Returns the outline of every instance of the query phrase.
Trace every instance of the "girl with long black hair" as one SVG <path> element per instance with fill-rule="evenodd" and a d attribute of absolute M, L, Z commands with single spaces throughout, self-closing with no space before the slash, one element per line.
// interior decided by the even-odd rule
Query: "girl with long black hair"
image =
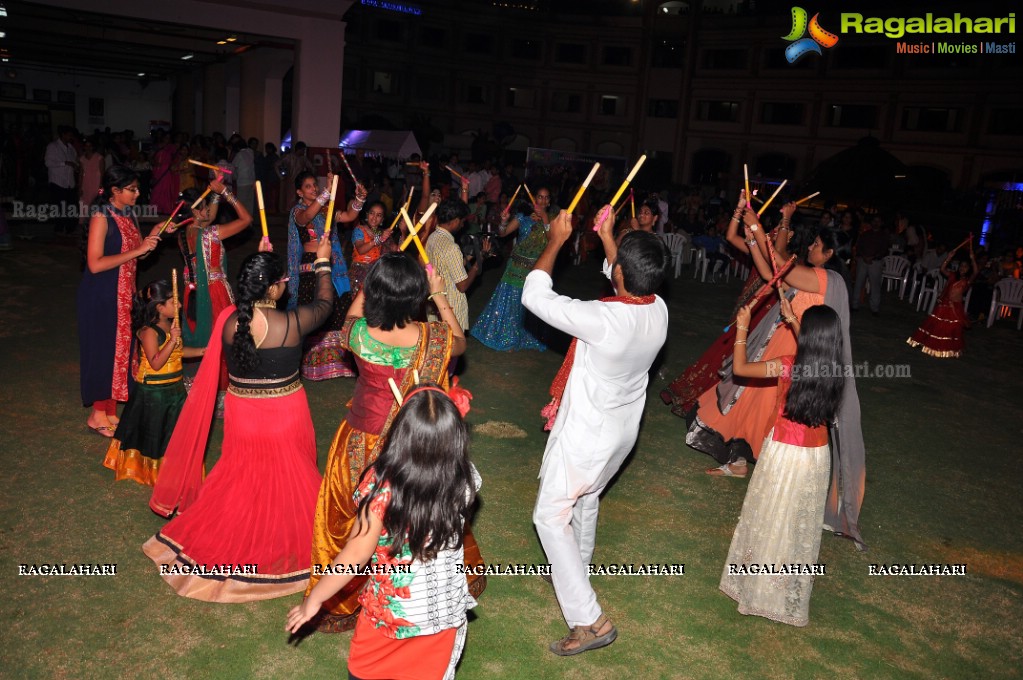
<path fill-rule="evenodd" d="M 83 405 L 93 408 L 86 424 L 90 429 L 105 437 L 113 437 L 117 419 L 116 410 L 117 402 L 125 402 L 129 399 L 130 361 L 132 343 L 131 320 L 132 303 L 136 289 L 136 272 L 139 259 L 151 253 L 158 245 L 159 224 L 143 239 L 133 210 L 139 194 L 138 175 L 124 166 L 114 165 L 104 173 L 101 191 L 92 207 L 92 213 L 83 235 L 83 277 L 77 293 L 77 310 L 80 353 L 80 382 Z"/>
<path fill-rule="evenodd" d="M 287 595 L 304 589 L 310 574 L 310 543 L 315 505 L 321 479 L 317 466 L 315 437 L 306 396 L 299 375 L 303 337 L 323 323 L 333 309 L 334 295 L 330 279 L 330 240 L 321 238 L 315 266 L 318 287 L 315 300 L 294 310 L 277 310 L 277 302 L 287 289 L 283 261 L 271 252 L 258 252 L 244 261 L 236 284 L 237 307 L 228 307 L 219 318 L 205 356 L 172 437 L 149 506 L 163 517 L 182 512 L 144 545 L 144 552 L 159 565 L 170 565 L 162 576 L 180 595 L 213 602 L 243 602 Z M 226 359 L 229 377 L 221 457 L 203 482 L 203 459 L 211 424 L 222 354 Z M 213 569 L 218 565 L 231 565 L 229 573 Z M 205 573 L 192 565 L 207 567 Z"/>
<path fill-rule="evenodd" d="M 163 457 L 185 400 L 186 393 L 183 385 L 182 357 L 201 357 L 205 348 L 182 347 L 181 329 L 173 323 L 179 306 L 172 296 L 172 287 L 166 280 L 157 280 L 135 295 L 132 312 L 132 329 L 139 343 L 138 367 L 135 372 L 136 388 L 124 410 L 103 464 L 115 472 L 115 480 L 131 479 L 141 484 L 151 486 L 155 484 Z"/>
<path fill-rule="evenodd" d="M 738 603 L 740 613 L 759 616 L 801 627 L 808 623 L 809 602 L 814 578 L 813 568 L 818 558 L 831 470 L 828 428 L 838 414 L 845 384 L 844 335 L 839 315 L 829 307 L 817 304 L 802 314 L 796 353 L 760 362 L 747 362 L 746 343 L 751 313 L 747 305 L 737 315 L 738 334 L 734 344 L 733 373 L 738 377 L 779 382 L 776 425 L 760 453 L 733 537 L 719 588 Z"/>
<path fill-rule="evenodd" d="M 354 496 L 357 506 L 356 519 L 347 543 L 302 603 L 289 611 L 287 629 L 293 633 L 319 613 L 322 604 L 342 589 L 369 560 L 372 572 L 358 600 L 362 606 L 349 653 L 349 674 L 362 680 L 405 677 L 414 666 L 416 678 L 452 678 L 466 638 L 466 610 L 476 605 L 459 566 L 465 563 L 463 537 L 481 480 L 469 458 L 469 438 L 466 426 L 456 405 L 440 387 L 425 383 L 412 389 L 405 397 L 379 457 L 363 472 Z"/>

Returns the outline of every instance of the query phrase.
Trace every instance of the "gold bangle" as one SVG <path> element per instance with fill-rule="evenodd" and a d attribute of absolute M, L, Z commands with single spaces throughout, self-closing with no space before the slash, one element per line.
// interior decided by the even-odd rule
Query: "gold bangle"
<path fill-rule="evenodd" d="M 438 291 L 428 295 L 428 300 L 433 298 L 439 295 L 442 295 L 447 296 L 447 295 L 446 291 Z"/>
<path fill-rule="evenodd" d="M 748 343 L 744 340 L 739 340 L 735 341 L 734 345 L 745 345 Z"/>
<path fill-rule="evenodd" d="M 750 329 L 746 326 L 738 325 L 736 327 L 737 330 L 747 331 Z"/>

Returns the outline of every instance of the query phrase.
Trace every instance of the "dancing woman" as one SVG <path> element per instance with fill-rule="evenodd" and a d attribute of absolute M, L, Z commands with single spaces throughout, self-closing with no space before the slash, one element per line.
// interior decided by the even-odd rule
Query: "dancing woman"
<path fill-rule="evenodd" d="M 363 471 L 376 460 L 399 407 L 388 384 L 390 378 L 404 394 L 415 384 L 415 377 L 448 388 L 448 362 L 465 351 L 466 339 L 444 294 L 444 279 L 432 272 L 428 280 L 421 267 L 402 253 L 384 254 L 369 270 L 362 290 L 356 295 L 341 333 L 345 349 L 351 350 L 360 371 L 348 412 L 333 439 L 316 508 L 311 563 L 327 567 L 346 545 L 357 512 L 352 497 Z M 324 632 L 337 632 L 354 627 L 358 606 L 358 594 L 366 579 L 356 578 L 326 603 L 317 627 Z M 414 321 L 428 298 L 436 307 L 442 321 L 425 323 Z M 471 532 L 465 536 L 465 564 L 482 562 Z M 470 590 L 475 597 L 485 587 L 485 579 L 470 579 Z M 310 583 L 310 591 L 319 578 L 315 573 Z"/>
<path fill-rule="evenodd" d="M 326 218 L 324 207 L 330 200 L 329 189 L 320 190 L 312 172 L 302 172 L 295 178 L 295 192 L 298 199 L 289 216 L 288 239 L 288 308 L 292 309 L 311 300 L 317 285 L 313 270 L 318 241 L 325 234 Z M 307 338 L 301 371 L 304 379 L 316 381 L 354 375 L 346 360 L 340 333 L 350 300 L 350 283 L 337 229 L 332 229 L 329 238 L 332 247 L 330 257 L 332 283 L 338 296 L 332 314 L 319 331 Z M 336 212 L 334 223 L 354 221 L 363 207 L 366 191 L 361 184 L 356 186 L 356 198 L 351 201 L 347 210 Z M 334 175 L 328 174 L 328 184 Z"/>
<path fill-rule="evenodd" d="M 133 209 L 139 194 L 138 175 L 126 167 L 115 164 L 104 173 L 102 189 L 84 233 L 85 266 L 77 294 L 77 310 L 80 353 L 80 382 L 83 405 L 93 408 L 86 425 L 100 435 L 111 438 L 117 423 L 116 406 L 118 401 L 125 402 L 129 398 L 130 362 L 132 348 L 131 311 L 136 288 L 137 261 L 154 250 L 159 243 L 158 226 L 143 240 Z"/>
<path fill-rule="evenodd" d="M 329 267 L 330 242 L 324 238 L 318 244 L 316 268 L 317 288 L 314 302 L 284 312 L 275 309 L 285 290 L 284 266 L 277 254 L 259 252 L 244 260 L 237 282 L 238 306 L 226 309 L 217 320 L 207 352 L 170 441 L 149 506 L 162 517 L 181 512 L 143 546 L 144 552 L 158 565 L 170 566 L 161 576 L 181 596 L 212 602 L 245 602 L 284 596 L 304 590 L 309 576 L 309 537 L 312 531 L 314 509 L 321 478 L 317 467 L 315 434 L 299 371 L 303 336 L 321 325 L 332 311 L 334 299 Z M 231 382 L 226 401 L 222 454 L 211 472 L 203 482 L 203 458 L 208 440 L 222 356 L 227 362 Z M 215 569 L 230 564 L 229 574 Z"/>
<path fill-rule="evenodd" d="M 920 347 L 923 353 L 938 358 L 959 358 L 964 348 L 963 334 L 969 323 L 963 301 L 964 296 L 976 277 L 978 270 L 970 239 L 969 262 L 959 262 L 956 272 L 952 272 L 949 266 L 955 253 L 962 245 L 951 252 L 941 266 L 941 273 L 949 279 L 932 313 L 907 341 L 912 348 Z"/>
<path fill-rule="evenodd" d="M 547 231 L 546 208 L 550 200 L 550 191 L 544 188 L 537 191 L 537 204 L 528 216 L 529 205 L 523 201 L 516 204 L 515 215 L 509 222 L 506 217 L 500 228 L 499 237 L 516 234 L 516 243 L 501 280 L 470 333 L 491 349 L 502 351 L 533 349 L 544 351 L 546 347 L 526 325 L 540 326 L 541 322 L 523 308 L 521 300 L 524 281 L 546 246 L 548 240 Z"/>
<path fill-rule="evenodd" d="M 357 294 L 362 287 L 363 282 L 370 266 L 385 252 L 392 252 L 397 249 L 391 238 L 394 229 L 380 229 L 386 214 L 384 204 L 380 201 L 374 201 L 366 207 L 361 223 L 353 229 L 352 237 L 353 249 L 351 266 L 349 270 L 349 276 L 352 294 Z"/>

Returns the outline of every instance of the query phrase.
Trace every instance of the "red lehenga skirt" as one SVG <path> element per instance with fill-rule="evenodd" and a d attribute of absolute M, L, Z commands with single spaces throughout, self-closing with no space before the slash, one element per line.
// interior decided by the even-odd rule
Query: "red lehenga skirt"
<path fill-rule="evenodd" d="M 321 479 L 316 460 L 316 443 L 305 391 L 300 387 L 288 395 L 265 398 L 243 398 L 230 389 L 226 399 L 222 456 L 206 479 L 196 500 L 145 544 L 142 549 L 158 565 L 166 565 L 161 576 L 182 596 L 213 602 L 242 602 L 279 597 L 304 591 L 310 575 L 310 549 L 314 515 Z"/>
<path fill-rule="evenodd" d="M 963 334 L 968 322 L 963 303 L 944 300 L 939 302 L 934 311 L 906 342 L 912 347 L 920 347 L 925 354 L 939 358 L 957 358 L 961 356 L 964 346 Z"/>

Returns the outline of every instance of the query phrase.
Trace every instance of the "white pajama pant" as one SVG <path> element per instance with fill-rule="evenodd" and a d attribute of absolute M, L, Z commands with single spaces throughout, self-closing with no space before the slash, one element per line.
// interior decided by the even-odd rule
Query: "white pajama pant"
<path fill-rule="evenodd" d="M 564 617 L 569 627 L 592 625 L 603 614 L 589 581 L 588 568 L 594 551 L 600 494 L 625 460 L 634 443 L 634 437 L 613 450 L 594 453 L 568 453 L 565 447 L 555 445 L 550 448 L 541 470 L 540 485 L 533 517 L 535 527 L 550 565 L 555 592 Z M 575 446 L 574 451 L 586 450 L 586 446 Z"/>

